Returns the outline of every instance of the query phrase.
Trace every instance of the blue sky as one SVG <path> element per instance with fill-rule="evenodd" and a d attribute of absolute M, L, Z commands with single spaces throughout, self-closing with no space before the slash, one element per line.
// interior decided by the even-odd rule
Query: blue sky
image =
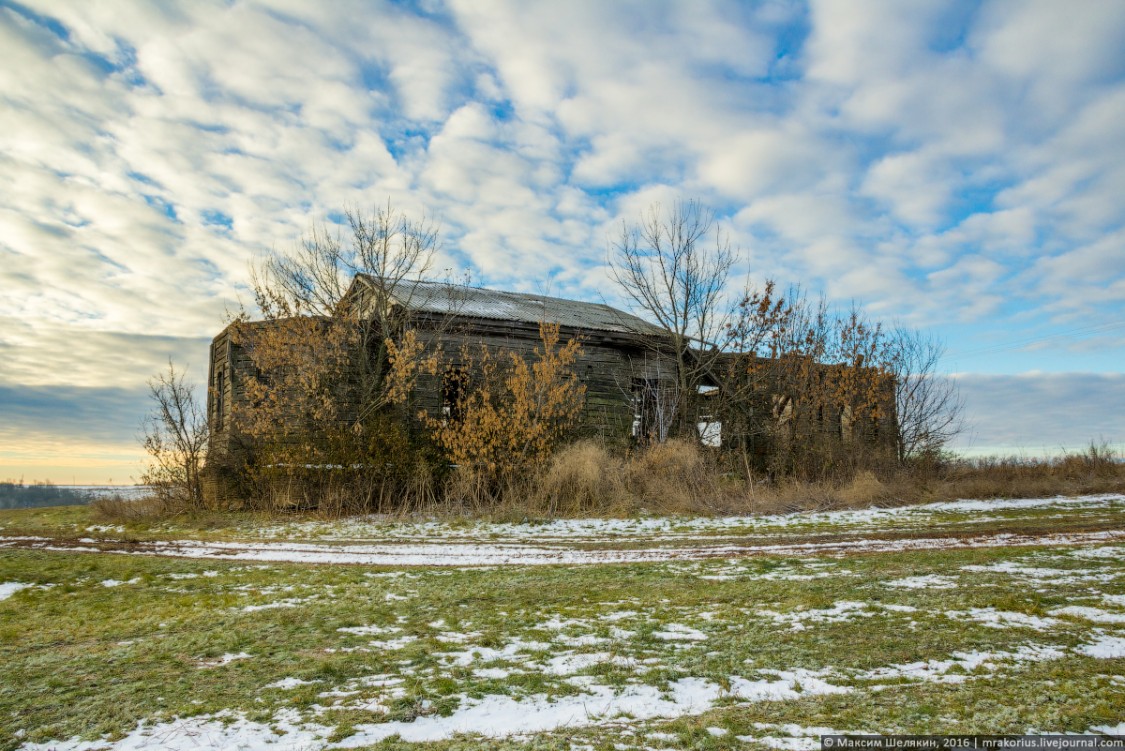
<path fill-rule="evenodd" d="M 620 301 L 605 272 L 606 246 L 615 229 L 654 202 L 693 197 L 714 208 L 740 250 L 739 281 L 797 283 L 844 305 L 858 300 L 873 316 L 932 329 L 948 341 L 947 369 L 963 385 L 970 427 L 958 445 L 970 451 L 1053 451 L 1095 438 L 1125 441 L 1125 4 L 1101 0 L 984 2 L 524 2 L 299 2 L 295 0 L 170 3 L 0 2 L 0 178 L 0 476 L 125 482 L 139 470 L 135 436 L 145 408 L 145 382 L 171 355 L 202 383 L 209 339 L 246 293 L 247 264 L 259 254 L 293 245 L 310 226 L 347 208 L 386 202 L 442 220 L 444 267 L 492 287 Z"/>

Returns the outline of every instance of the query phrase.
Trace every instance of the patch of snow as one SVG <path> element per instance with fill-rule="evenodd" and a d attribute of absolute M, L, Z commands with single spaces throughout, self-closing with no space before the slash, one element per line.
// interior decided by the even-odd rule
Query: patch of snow
<path fill-rule="evenodd" d="M 947 611 L 944 616 L 957 620 L 968 619 L 982 624 L 988 627 L 1002 629 L 1017 627 L 1023 627 L 1042 631 L 1056 627 L 1060 623 L 1057 619 L 1033 616 L 1021 613 L 1008 611 L 997 611 L 993 607 L 987 608 L 975 608 L 965 611 Z M 1057 610 L 1051 614 L 1058 614 Z"/>
<path fill-rule="evenodd" d="M 845 693 L 847 688 L 827 684 L 798 672 L 779 676 L 779 680 L 752 682 L 733 678 L 729 694 L 716 684 L 699 678 L 685 678 L 669 684 L 668 691 L 663 692 L 653 686 L 633 684 L 616 693 L 612 688 L 584 681 L 585 691 L 581 694 L 550 699 L 542 694 L 519 700 L 506 696 L 487 696 L 481 699 L 464 699 L 461 706 L 448 717 L 428 716 L 408 722 L 394 722 L 356 726 L 357 733 L 339 743 L 340 747 L 356 747 L 374 744 L 397 734 L 406 742 L 433 741 L 447 739 L 458 733 L 476 733 L 493 738 L 553 730 L 564 727 L 580 727 L 605 723 L 624 715 L 639 720 L 701 713 L 708 710 L 722 697 L 729 696 L 751 701 L 792 698 L 819 693 Z M 794 690 L 799 682 L 803 691 L 799 693 Z"/>
<path fill-rule="evenodd" d="M 1069 583 L 1077 583 L 1093 581 L 1102 583 L 1111 581 L 1118 577 L 1119 573 L 1074 569 L 1063 569 L 1028 566 L 1017 561 L 1004 561 L 986 565 L 974 565 L 962 566 L 962 570 L 980 573 L 1004 573 L 1036 583 L 1060 584 Z"/>
<path fill-rule="evenodd" d="M 746 557 L 755 555 L 798 556 L 821 554 L 869 553 L 956 548 L 1087 545 L 1102 544 L 1125 538 L 1125 529 L 1112 531 L 1034 535 L 1001 534 L 942 538 L 859 539 L 801 543 L 757 544 L 715 544 L 699 547 L 659 547 L 616 549 L 594 549 L 509 543 L 452 543 L 344 545 L 294 542 L 219 542 L 188 540 L 170 540 L 131 542 L 107 540 L 61 544 L 50 538 L 0 538 L 0 547 L 20 546 L 35 549 L 77 552 L 121 552 L 129 554 L 236 560 L 408 566 L 576 565 Z M 1054 571 L 1055 575 L 1081 576 L 1081 580 L 1108 581 L 1117 577 L 1116 573 Z M 1029 575 L 1039 573 L 1027 568 L 1009 572 Z M 966 570 L 1004 570 L 993 567 L 966 567 Z M 775 571 L 761 576 L 786 578 Z M 818 573 L 807 576 L 835 575 Z"/>
<path fill-rule="evenodd" d="M 409 644 L 417 640 L 417 636 L 406 635 L 399 638 L 381 641 L 372 641 L 368 644 L 376 649 L 387 650 L 398 650 L 402 649 Z"/>
<path fill-rule="evenodd" d="M 947 589 L 957 587 L 957 581 L 954 577 L 932 574 L 934 575 L 916 576 L 903 578 L 886 582 L 886 586 L 910 589 Z"/>
<path fill-rule="evenodd" d="M 776 623 L 780 625 L 788 625 L 792 631 L 801 631 L 806 629 L 808 623 L 833 623 L 844 622 L 859 617 L 872 617 L 878 613 L 869 609 L 865 602 L 841 601 L 834 604 L 833 608 L 825 609 L 818 609 L 800 610 L 783 613 L 770 610 L 761 610 L 758 614 L 772 619 Z"/>
<path fill-rule="evenodd" d="M 1101 734 L 1112 735 L 1125 736 L 1125 721 L 1123 721 L 1114 726 L 1107 725 L 1095 726 L 1090 728 L 1088 732 L 1103 733 Z"/>
<path fill-rule="evenodd" d="M 1125 496 L 1117 494 L 1023 499 L 967 500 L 900 507 L 733 517 L 649 517 L 629 519 L 583 519 L 555 520 L 545 523 L 491 524 L 484 522 L 462 524 L 434 521 L 404 523 L 398 518 L 373 516 L 341 522 L 300 522 L 264 529 L 261 535 L 275 538 L 290 537 L 341 540 L 385 539 L 410 540 L 460 539 L 489 537 L 519 541 L 534 540 L 600 541 L 640 536 L 649 539 L 698 539 L 704 536 L 750 534 L 804 526 L 851 526 L 870 525 L 899 520 L 921 524 L 934 515 L 974 514 L 1054 508 L 1062 511 L 1078 508 L 1106 508 L 1125 502 Z"/>
<path fill-rule="evenodd" d="M 611 723 L 623 716 L 638 720 L 675 717 L 706 712 L 722 700 L 733 699 L 747 702 L 792 700 L 814 695 L 848 693 L 854 689 L 829 682 L 836 670 L 761 670 L 767 677 L 755 680 L 731 676 L 725 688 L 702 678 L 684 678 L 668 684 L 667 689 L 636 683 L 618 689 L 598 684 L 594 676 L 575 676 L 566 680 L 582 689 L 578 695 L 549 697 L 544 693 L 522 698 L 494 694 L 479 698 L 461 697 L 461 705 L 448 716 L 428 715 L 413 720 L 355 725 L 355 734 L 330 745 L 343 748 L 371 745 L 396 735 L 406 742 L 447 740 L 459 733 L 473 733 L 492 738 Z M 285 751 L 326 748 L 333 729 L 301 721 L 297 712 L 282 709 L 269 724 L 254 723 L 230 713 L 150 725 L 143 723 L 120 741 L 68 741 L 25 745 L 26 751 L 90 751 L 107 747 L 113 751 L 136 751 L 157 746 L 171 751 L 269 748 Z M 1025 645 L 1012 653 L 955 653 L 950 660 L 899 665 L 851 674 L 852 678 L 873 680 L 911 678 L 942 683 L 966 679 L 949 671 L 995 670 L 1004 664 L 1060 659 L 1066 654 L 1055 646 Z M 777 748 L 805 749 L 810 737 L 840 732 L 832 729 L 756 724 L 758 730 L 781 731 L 777 736 L 738 736 L 739 741 L 751 738 Z M 1099 657 L 1125 657 L 1125 638 L 1105 637 L 1078 650 Z M 605 659 L 605 654 L 556 656 L 546 667 L 564 673 Z M 391 695 L 400 690 L 401 679 L 381 674 L 351 682 L 388 688 Z M 506 678 L 510 670 L 485 667 L 476 672 L 483 677 Z M 516 640 L 503 650 L 512 656 L 529 644 Z M 283 679 L 270 686 L 284 688 L 303 684 L 296 679 Z M 383 707 L 377 700 L 357 703 L 374 711 Z M 250 657 L 242 653 L 221 658 L 225 662 Z M 355 693 L 338 690 L 325 695 L 341 696 Z M 659 734 L 647 734 L 650 739 L 660 739 Z M 1107 726 L 1096 730 L 1118 730 Z"/>
<path fill-rule="evenodd" d="M 556 631 L 568 628 L 581 628 L 586 629 L 590 628 L 590 624 L 587 620 L 574 618 L 564 619 L 556 614 L 539 625 L 538 628 L 548 630 L 552 630 Z"/>
<path fill-rule="evenodd" d="M 135 584 L 140 582 L 142 578 L 136 577 L 126 581 L 111 579 L 107 579 L 100 582 L 101 586 L 108 588 L 112 588 L 127 584 Z"/>
<path fill-rule="evenodd" d="M 446 643 L 455 643 L 457 644 L 469 642 L 474 638 L 481 636 L 480 632 L 470 632 L 466 633 L 456 632 L 442 632 L 435 636 L 436 640 Z"/>
<path fill-rule="evenodd" d="M 553 675 L 572 675 L 589 667 L 611 660 L 613 655 L 603 653 L 583 653 L 557 656 L 548 660 L 544 667 L 544 672 Z"/>
<path fill-rule="evenodd" d="M 552 650 L 552 645 L 548 643 L 528 641 L 517 638 L 512 640 L 501 649 L 486 647 L 474 646 L 460 652 L 442 653 L 438 655 L 447 664 L 459 666 L 467 666 L 477 662 L 485 663 L 497 660 L 509 660 L 524 652 L 548 651 Z"/>
<path fill-rule="evenodd" d="M 293 608 L 316 599 L 314 596 L 307 598 L 289 598 L 259 605 L 250 605 L 242 607 L 240 612 L 254 612 L 271 609 L 286 608 Z"/>
<path fill-rule="evenodd" d="M 356 635 L 379 635 L 397 633 L 403 629 L 393 626 L 389 626 L 385 627 L 376 625 L 364 625 L 366 626 L 346 627 L 337 628 L 337 631 Z"/>
<path fill-rule="evenodd" d="M 651 632 L 653 636 L 659 639 L 669 641 L 703 641 L 709 637 L 704 632 L 680 624 L 672 623 L 666 625 L 663 630 Z"/>
<path fill-rule="evenodd" d="M 125 532 L 125 528 L 120 525 L 92 525 L 85 528 L 87 532 L 112 532 L 116 534 L 120 534 Z"/>
<path fill-rule="evenodd" d="M 479 733 L 487 737 L 505 737 L 518 734 L 597 724 L 623 714 L 639 719 L 678 716 L 688 711 L 703 711 L 711 706 L 718 694 L 718 687 L 700 679 L 689 678 L 671 684 L 670 698 L 663 698 L 660 691 L 650 686 L 629 686 L 618 695 L 609 687 L 593 686 L 585 693 L 551 700 L 544 695 L 536 695 L 520 701 L 507 696 L 487 696 L 481 699 L 465 699 L 460 708 L 447 717 L 432 716 L 419 718 L 411 722 L 395 722 L 358 726 L 358 733 L 340 742 L 340 747 L 355 747 L 373 744 L 396 734 L 408 742 L 445 740 L 458 733 Z"/>
<path fill-rule="evenodd" d="M 293 710 L 282 710 L 267 724 L 248 721 L 244 716 L 227 713 L 173 720 L 152 724 L 143 721 L 123 738 L 114 742 L 106 740 L 85 741 L 75 738 L 68 740 L 24 744 L 21 751 L 98 751 L 105 748 L 114 751 L 145 751 L 156 748 L 166 751 L 224 751 L 230 749 L 257 751 L 268 748 L 272 751 L 306 751 L 324 748 L 334 728 L 302 723 L 299 714 Z"/>
<path fill-rule="evenodd" d="M 960 683 L 968 679 L 970 673 L 979 668 L 991 672 L 996 671 L 1004 663 L 1022 664 L 1060 659 L 1066 655 L 1060 648 L 1049 645 L 1022 645 L 1014 652 L 956 652 L 947 660 L 930 660 L 884 667 L 853 673 L 853 677 L 858 680 L 873 681 L 908 679 L 937 683 Z"/>
<path fill-rule="evenodd" d="M 7 582 L 3 583 L 0 583 L 0 601 L 7 599 L 19 591 L 35 586 L 31 584 L 16 582 Z"/>
<path fill-rule="evenodd" d="M 607 643 L 609 639 L 592 634 L 586 634 L 575 636 L 571 636 L 563 634 L 559 634 L 554 637 L 554 641 L 558 642 L 566 646 L 576 647 L 581 646 L 592 646 Z"/>
<path fill-rule="evenodd" d="M 243 652 L 237 653 L 227 653 L 214 660 L 197 662 L 197 666 L 201 668 L 209 668 L 223 666 L 235 661 L 252 658 L 251 654 Z"/>
<path fill-rule="evenodd" d="M 1114 636 L 1107 636 L 1103 635 L 1095 642 L 1078 646 L 1075 650 L 1079 653 L 1088 656 L 1101 659 L 1125 658 L 1125 638 Z"/>
<path fill-rule="evenodd" d="M 768 669 L 760 672 L 776 676 L 777 680 L 761 680 L 753 681 L 742 678 L 732 678 L 730 682 L 732 695 L 748 701 L 785 700 L 794 699 L 812 695 L 849 693 L 851 688 L 830 684 L 824 680 L 825 673 L 801 669 L 786 671 Z"/>
<path fill-rule="evenodd" d="M 1074 557 L 1090 559 L 1111 558 L 1125 558 L 1125 546 L 1116 545 L 1118 546 L 1100 546 L 1071 551 L 1070 555 Z"/>
<path fill-rule="evenodd" d="M 1125 623 L 1125 614 L 1121 613 L 1113 613 L 1093 607 L 1077 606 L 1069 606 L 1049 611 L 1053 615 L 1064 615 L 1073 616 L 1085 620 L 1098 623 L 1108 623 L 1112 624 Z"/>
<path fill-rule="evenodd" d="M 308 681 L 293 677 L 288 677 L 266 685 L 262 688 L 268 689 L 273 688 L 283 690 L 290 690 L 303 685 L 310 685 L 319 681 Z"/>
<path fill-rule="evenodd" d="M 844 733 L 825 727 L 813 727 L 805 728 L 795 724 L 776 725 L 768 723 L 754 722 L 753 726 L 759 730 L 780 730 L 785 736 L 763 736 L 741 735 L 735 737 L 744 743 L 757 742 L 772 748 L 780 749 L 784 751 L 815 751 L 821 747 L 820 737 L 824 735 L 839 735 Z"/>

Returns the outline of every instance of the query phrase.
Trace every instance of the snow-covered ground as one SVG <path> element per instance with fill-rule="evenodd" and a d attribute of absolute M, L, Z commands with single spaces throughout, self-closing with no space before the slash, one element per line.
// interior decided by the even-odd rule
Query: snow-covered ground
<path fill-rule="evenodd" d="M 826 528 L 831 531 L 847 528 L 876 528 L 887 523 L 903 526 L 923 527 L 936 520 L 960 515 L 980 524 L 991 521 L 996 514 L 1045 510 L 1066 513 L 1078 510 L 1125 508 L 1125 494 L 1102 494 L 1088 496 L 1021 499 L 967 500 L 917 505 L 768 515 L 713 517 L 648 517 L 621 519 L 560 519 L 542 523 L 493 523 L 482 521 L 455 523 L 444 521 L 413 521 L 377 516 L 328 521 L 306 521 L 270 526 L 258 530 L 256 534 L 265 537 L 302 540 L 349 541 L 383 540 L 420 541 L 467 539 L 541 544 L 562 541 L 570 543 L 599 543 L 637 539 L 650 542 L 683 541 L 790 531 L 799 528 Z"/>
<path fill-rule="evenodd" d="M 106 551 L 193 558 L 402 566 L 572 565 L 733 558 L 756 555 L 844 554 L 949 548 L 1039 545 L 1088 545 L 1125 538 L 1125 530 L 1031 535 L 989 534 L 887 538 L 884 533 L 888 526 L 900 531 L 921 530 L 960 514 L 972 520 L 1000 513 L 1043 512 L 1073 513 L 1125 509 L 1125 495 L 983 501 L 969 500 L 925 505 L 766 516 L 557 520 L 540 524 L 453 523 L 445 521 L 391 523 L 385 519 L 298 522 L 259 530 L 258 536 L 273 539 L 216 541 L 184 540 L 124 541 L 116 537 L 123 529 L 91 525 L 86 533 L 99 535 L 61 542 L 49 537 L 0 536 L 0 547 L 24 547 L 63 551 Z M 821 535 L 849 533 L 849 538 L 787 543 L 785 537 L 806 530 Z M 907 581 L 893 582 L 892 587 L 939 586 L 937 581 Z M 753 544 L 738 539 L 742 536 L 755 537 Z M 771 529 L 779 542 L 758 542 L 771 539 Z"/>
<path fill-rule="evenodd" d="M 922 535 L 918 529 L 958 514 L 978 519 L 1031 512 L 1096 513 L 1125 508 L 1125 495 L 1002 501 L 963 501 L 922 506 L 775 516 L 689 519 L 562 520 L 545 524 L 414 522 L 396 526 L 384 519 L 296 523 L 271 528 L 266 541 L 123 540 L 116 529 L 76 540 L 0 536 L 0 547 L 246 561 L 391 566 L 401 570 L 363 572 L 354 578 L 372 583 L 371 613 L 331 629 L 322 653 L 368 659 L 393 655 L 378 674 L 353 674 L 345 679 L 275 672 L 259 682 L 263 692 L 315 691 L 315 705 L 302 711 L 276 706 L 271 719 L 228 710 L 181 719 L 164 716 L 142 722 L 114 741 L 57 740 L 20 746 L 25 751 L 135 751 L 152 748 L 190 751 L 316 751 L 372 745 L 396 736 L 406 742 L 442 741 L 470 732 L 486 739 L 523 738 L 539 733 L 602 728 L 632 739 L 629 748 L 669 748 L 666 722 L 724 707 L 848 694 L 848 701 L 903 685 L 956 686 L 1044 664 L 1054 670 L 1070 661 L 1096 662 L 1107 681 L 1122 681 L 1109 661 L 1125 658 L 1124 529 L 1071 533 Z M 614 564 L 657 563 L 663 576 L 696 578 L 701 587 L 786 582 L 837 594 L 800 605 L 739 599 L 671 607 L 632 593 L 580 612 L 543 611 L 532 621 L 516 619 L 490 631 L 466 613 L 455 628 L 448 612 L 430 614 L 419 624 L 407 619 L 426 578 L 461 576 L 454 568 L 471 567 L 487 578 L 487 567 Z M 850 627 L 908 633 L 925 629 L 974 629 L 980 640 L 919 654 L 898 652 L 858 667 L 845 667 L 838 653 L 762 664 L 753 658 L 724 661 L 721 674 L 693 671 L 750 628 L 782 640 L 815 639 L 819 630 Z M 425 706 L 410 720 L 388 715 L 395 701 L 407 697 L 407 684 L 434 678 L 402 658 L 424 648 L 437 663 L 436 674 L 480 679 L 472 690 L 457 684 L 455 707 L 438 712 Z M 290 579 L 252 591 L 275 599 L 251 604 L 233 598 L 245 585 L 224 589 L 224 613 L 260 618 L 330 604 L 331 588 L 310 591 L 304 579 Z M 115 598 L 142 586 L 209 587 L 240 569 L 272 569 L 265 565 L 224 566 L 138 579 L 126 565 L 117 578 L 91 577 L 88 586 Z M 793 751 L 817 748 L 819 735 L 841 731 L 809 722 L 752 722 L 733 739 Z M 950 566 L 918 563 L 886 571 L 851 554 L 1020 547 L 1010 554 L 988 552 Z M 265 662 L 269 652 L 255 643 L 196 655 L 189 664 L 203 676 Z M 1016 596 L 965 603 L 958 593 L 982 583 L 997 595 L 1051 589 L 1050 604 L 1023 612 Z M 489 690 L 487 682 L 536 676 L 555 689 Z M 0 600 L 41 596 L 46 585 L 0 582 Z M 370 713 L 341 740 L 331 719 L 335 711 Z M 845 732 L 885 732 L 885 728 L 848 727 Z M 825 591 L 825 581 L 859 583 Z M 715 725 L 705 731 L 718 738 L 731 732 Z M 645 679 L 658 673 L 669 676 L 663 686 Z M 1112 732 L 1120 726 L 1096 725 L 1090 732 Z"/>
<path fill-rule="evenodd" d="M 185 540 L 171 541 L 128 541 L 86 538 L 64 544 L 51 538 L 28 536 L 0 537 L 0 548 L 15 547 L 68 552 L 109 552 L 191 558 L 273 562 L 444 567 L 485 566 L 584 565 L 734 558 L 758 555 L 791 555 L 873 553 L 954 548 L 1087 545 L 1125 540 L 1125 530 L 1035 535 L 1002 534 L 955 537 L 881 539 L 877 538 L 789 544 L 743 545 L 719 544 L 707 546 L 601 549 L 586 549 L 557 545 L 552 547 L 516 544 L 462 543 L 425 544 L 395 543 L 355 545 L 351 544 L 275 542 L 251 543 Z M 122 582 L 105 583 L 114 587 Z"/>
<path fill-rule="evenodd" d="M 394 736 L 409 742 L 437 741 L 468 733 L 490 738 L 502 738 L 562 729 L 633 724 L 705 713 L 721 701 L 745 703 L 794 700 L 817 695 L 850 693 L 858 689 L 833 683 L 845 678 L 866 683 L 866 691 L 907 683 L 961 684 L 981 675 L 990 675 L 1006 667 L 1062 660 L 1072 653 L 1056 646 L 1029 644 L 1010 652 L 957 652 L 945 658 L 846 673 L 831 669 L 814 671 L 803 669 L 765 671 L 773 677 L 755 680 L 733 676 L 723 685 L 697 678 L 680 678 L 663 691 L 649 685 L 633 684 L 619 690 L 598 683 L 592 676 L 575 676 L 566 680 L 581 690 L 569 696 L 551 697 L 541 694 L 518 699 L 507 696 L 463 697 L 460 707 L 449 715 L 429 715 L 410 720 L 355 725 L 355 733 L 333 744 L 328 741 L 335 728 L 304 719 L 292 710 L 280 710 L 268 724 L 250 721 L 245 716 L 230 712 L 154 724 L 142 723 L 117 742 L 58 741 L 22 745 L 23 751 L 138 751 L 156 746 L 166 750 L 217 751 L 224 749 L 247 751 L 303 750 L 368 746 Z M 1078 646 L 1073 653 L 1100 659 L 1125 658 L 1125 639 L 1102 636 L 1090 643 Z M 802 737 L 837 732 L 827 728 L 787 729 L 783 737 Z M 289 688 L 304 684 L 297 679 L 285 679 L 274 687 Z M 225 655 L 213 664 L 225 664 L 250 655 Z M 374 683 L 393 686 L 399 682 L 382 679 Z M 779 748 L 804 748 L 779 744 Z"/>

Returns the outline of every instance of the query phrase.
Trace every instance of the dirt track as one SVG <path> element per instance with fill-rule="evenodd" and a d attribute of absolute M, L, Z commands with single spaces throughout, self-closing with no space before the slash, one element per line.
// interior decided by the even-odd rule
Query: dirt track
<path fill-rule="evenodd" d="M 1125 530 L 1113 529 L 1036 535 L 1005 533 L 982 535 L 887 538 L 876 537 L 761 544 L 733 544 L 726 542 L 688 547 L 658 547 L 590 550 L 572 546 L 505 543 L 426 543 L 323 544 L 294 542 L 205 542 L 188 540 L 148 541 L 84 538 L 60 539 L 33 536 L 0 537 L 0 547 L 69 552 L 111 553 L 208 559 L 394 566 L 578 565 L 771 556 L 839 555 L 937 549 L 1026 546 L 1066 546 L 1104 544 L 1125 541 Z"/>

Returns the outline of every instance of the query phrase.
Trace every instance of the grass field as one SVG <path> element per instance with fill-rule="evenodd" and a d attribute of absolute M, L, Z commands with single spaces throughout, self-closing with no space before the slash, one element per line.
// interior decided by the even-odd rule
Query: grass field
<path fill-rule="evenodd" d="M 1125 536 L 1125 496 L 1098 497 L 952 504 L 774 517 L 595 520 L 541 523 L 433 522 L 187 519 L 150 526 L 109 527 L 92 523 L 85 509 L 63 508 L 0 513 L 0 749 L 246 748 L 251 749 L 524 747 L 558 749 L 814 747 L 823 732 L 1125 732 Z M 299 551 L 337 551 L 350 545 L 383 554 L 425 549 L 424 565 L 308 564 Z M 442 550 L 511 550 L 514 563 L 468 567 Z M 290 560 L 258 561 L 261 550 L 291 551 Z M 563 550 L 582 565 L 550 565 Z M 607 564 L 588 554 L 610 551 L 623 562 Z M 515 555 L 532 549 L 547 551 L 547 559 Z M 185 543 L 145 547 L 146 539 Z M 663 559 L 636 563 L 653 550 Z"/>

